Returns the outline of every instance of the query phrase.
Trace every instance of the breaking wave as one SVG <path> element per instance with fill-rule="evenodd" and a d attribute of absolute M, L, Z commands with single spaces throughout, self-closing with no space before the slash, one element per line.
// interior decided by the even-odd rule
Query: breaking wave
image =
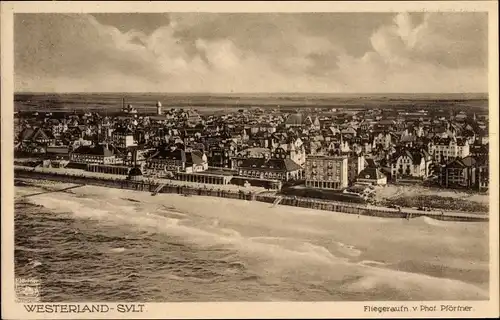
<path fill-rule="evenodd" d="M 270 208 L 264 204 L 234 200 L 162 195 L 153 198 L 144 193 L 120 190 L 123 198 L 116 196 L 116 190 L 93 187 L 76 188 L 74 193 L 42 194 L 26 198 L 31 204 L 42 206 L 51 212 L 53 216 L 21 215 L 31 220 L 21 221 L 19 226 L 46 241 L 44 245 L 16 234 L 16 250 L 19 254 L 17 272 L 35 272 L 23 269 L 23 256 L 35 256 L 38 263 L 52 267 L 41 270 L 49 277 L 63 274 L 66 280 L 80 273 L 99 282 L 98 288 L 76 283 L 66 294 L 75 299 L 82 296 L 116 299 L 117 283 L 122 283 L 129 298 L 144 298 L 157 301 L 221 301 L 248 300 L 299 301 L 304 299 L 329 300 L 423 300 L 488 299 L 487 277 L 479 283 L 458 272 L 433 273 L 428 270 L 437 267 L 451 271 L 451 260 L 458 255 L 468 255 L 468 259 L 483 264 L 487 263 L 487 233 L 480 224 L 466 224 L 438 221 L 425 217 L 413 220 L 359 218 L 335 213 L 307 214 L 312 210 L 299 208 Z M 405 255 L 421 261 L 432 261 L 439 255 L 440 260 L 427 265 L 400 265 Z M 48 298 L 62 296 L 54 287 Z M 446 238 L 442 237 L 443 228 L 451 224 Z M 64 216 L 71 222 L 67 223 L 52 218 Z M 52 255 L 44 249 L 63 253 Z"/>

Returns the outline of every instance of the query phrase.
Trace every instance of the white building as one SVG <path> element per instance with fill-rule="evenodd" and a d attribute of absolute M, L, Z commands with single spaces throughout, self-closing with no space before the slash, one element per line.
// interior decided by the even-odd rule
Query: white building
<path fill-rule="evenodd" d="M 393 160 L 391 164 L 391 174 L 393 178 L 402 177 L 427 178 L 430 172 L 431 156 L 424 150 L 414 150 L 406 149 L 398 152 L 394 154 Z"/>
<path fill-rule="evenodd" d="M 447 162 L 454 159 L 459 158 L 463 158 L 467 157 L 470 153 L 470 145 L 466 139 L 459 139 L 452 137 L 453 138 L 442 139 L 431 141 L 428 145 L 428 150 L 431 155 L 436 162 Z"/>
<path fill-rule="evenodd" d="M 389 148 L 391 145 L 392 139 L 392 135 L 389 133 L 381 133 L 381 132 L 373 136 L 373 142 L 372 146 L 375 147 L 378 145 L 382 145 L 385 149 Z"/>

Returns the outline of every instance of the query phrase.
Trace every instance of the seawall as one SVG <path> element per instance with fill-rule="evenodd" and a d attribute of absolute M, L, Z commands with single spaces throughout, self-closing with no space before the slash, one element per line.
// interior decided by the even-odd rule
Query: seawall
<path fill-rule="evenodd" d="M 273 206 L 277 198 L 281 198 L 278 205 L 283 205 L 345 213 L 377 217 L 394 218 L 401 218 L 408 219 L 423 216 L 427 216 L 438 220 L 457 221 L 481 221 L 486 222 L 490 219 L 485 215 L 461 213 L 451 213 L 447 212 L 441 213 L 389 210 L 384 210 L 367 206 L 350 203 L 343 203 L 307 198 L 303 198 L 280 196 L 263 195 L 246 191 L 237 191 L 217 190 L 215 185 L 213 186 L 200 188 L 192 186 L 178 186 L 165 184 L 158 193 L 173 193 L 182 194 L 188 196 L 192 195 L 207 196 L 263 202 Z M 15 178 L 24 178 L 56 181 L 70 183 L 81 184 L 149 192 L 154 193 L 160 184 L 156 182 L 150 182 L 142 180 L 132 180 L 90 177 L 84 174 L 78 175 L 74 175 L 63 173 L 43 172 L 32 169 L 16 167 L 14 171 Z"/>

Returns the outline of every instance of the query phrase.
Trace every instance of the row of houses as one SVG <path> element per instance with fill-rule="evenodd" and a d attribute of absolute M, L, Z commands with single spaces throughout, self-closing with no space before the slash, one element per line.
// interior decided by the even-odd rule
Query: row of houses
<path fill-rule="evenodd" d="M 341 189 L 358 181 L 380 184 L 396 181 L 411 180 L 422 181 L 432 179 L 444 186 L 485 186 L 485 164 L 488 156 L 487 119 L 460 115 L 447 119 L 441 114 L 432 115 L 426 111 L 399 113 L 370 110 L 352 112 L 322 111 L 286 113 L 274 110 L 267 112 L 257 109 L 244 109 L 219 115 L 201 115 L 193 110 L 162 110 L 161 104 L 156 104 L 156 115 L 143 115 L 128 107 L 123 109 L 121 116 L 103 117 L 97 114 L 65 115 L 61 121 L 50 118 L 21 119 L 19 133 L 16 137 L 16 150 L 56 158 L 65 158 L 73 163 L 90 164 L 106 166 L 135 166 L 139 163 L 145 174 L 172 176 L 199 174 L 218 168 L 253 183 L 298 180 L 304 180 L 307 187 L 331 189 Z M 457 175 L 450 168 L 468 157 L 475 159 L 474 163 L 466 161 L 462 164 L 474 167 L 474 174 L 461 175 L 468 183 L 456 183 Z"/>
<path fill-rule="evenodd" d="M 379 162 L 361 155 L 352 157 L 346 155 L 320 154 L 306 156 L 303 167 L 291 157 L 291 153 L 279 148 L 279 151 L 272 153 L 265 150 L 250 150 L 246 152 L 247 157 L 238 157 L 232 158 L 233 163 L 231 167 L 233 174 L 254 182 L 258 181 L 265 182 L 278 181 L 305 180 L 305 187 L 337 190 L 346 188 L 354 182 L 368 183 L 378 185 L 386 185 L 389 180 L 411 178 L 416 178 L 423 181 L 432 174 L 443 187 L 473 188 L 487 189 L 489 182 L 489 167 L 487 159 L 469 156 L 462 158 L 458 157 L 446 164 L 436 169 L 431 168 L 432 161 L 429 153 L 416 149 L 402 149 L 394 156 L 394 160 L 389 168 L 381 166 Z M 57 160 L 68 160 L 74 163 L 93 165 L 102 165 L 102 172 L 108 170 L 107 166 L 127 164 L 133 166 L 140 164 L 144 173 L 167 177 L 173 177 L 180 172 L 188 174 L 206 172 L 209 168 L 209 161 L 206 153 L 201 150 L 193 150 L 187 151 L 183 145 L 155 150 L 150 150 L 149 154 L 136 151 L 128 155 L 128 162 L 122 156 L 118 156 L 109 145 L 99 144 L 89 146 L 81 146 L 70 152 L 68 147 L 56 146 L 49 146 L 46 150 L 46 158 Z M 93 166 L 95 172 L 99 167 Z"/>

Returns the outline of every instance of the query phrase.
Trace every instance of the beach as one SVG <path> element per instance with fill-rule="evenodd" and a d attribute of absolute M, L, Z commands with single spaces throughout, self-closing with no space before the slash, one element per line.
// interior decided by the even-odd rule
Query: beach
<path fill-rule="evenodd" d="M 377 218 L 262 203 L 211 197 L 185 197 L 175 194 L 162 194 L 152 197 L 150 193 L 90 186 L 84 186 L 58 193 L 41 193 L 49 188 L 61 189 L 72 185 L 40 182 L 16 187 L 15 231 L 16 235 L 16 276 L 41 278 L 42 284 L 42 300 L 51 302 L 76 301 L 114 301 L 118 300 L 168 302 L 194 301 L 313 301 L 412 300 L 475 300 L 488 299 L 489 268 L 488 223 L 439 221 L 424 217 L 409 220 Z"/>

